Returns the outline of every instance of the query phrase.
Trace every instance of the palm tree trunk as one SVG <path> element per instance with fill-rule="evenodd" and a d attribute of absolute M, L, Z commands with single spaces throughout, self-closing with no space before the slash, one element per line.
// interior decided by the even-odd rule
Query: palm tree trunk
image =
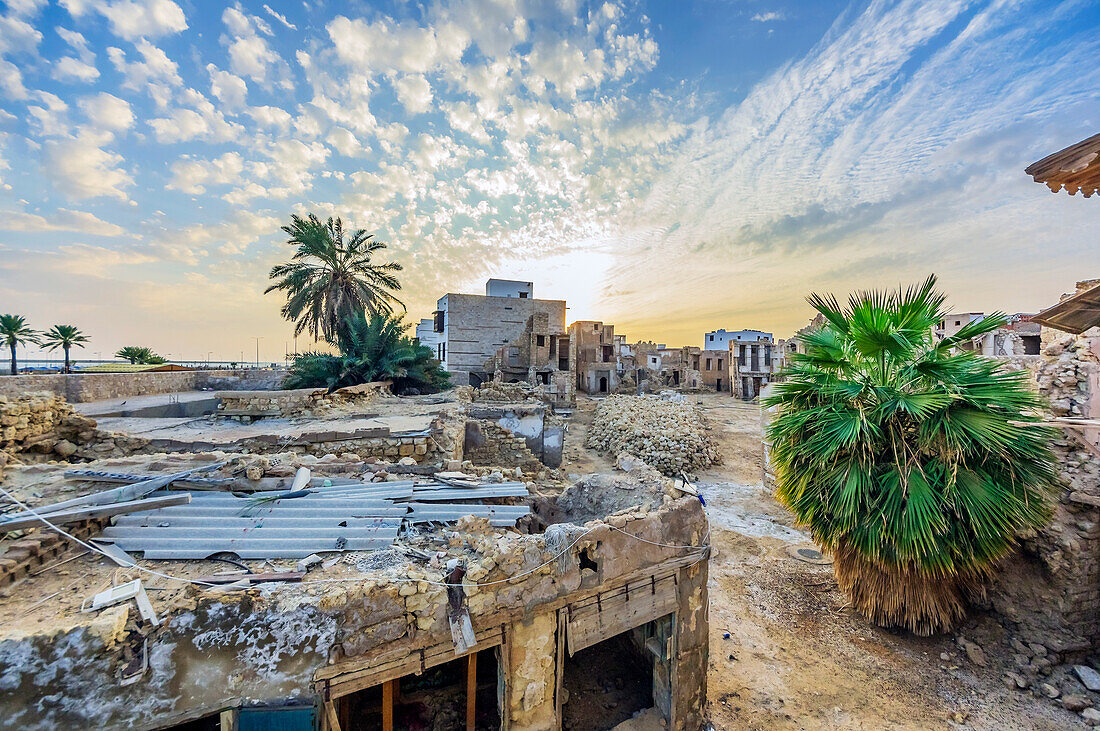
<path fill-rule="evenodd" d="M 64 349 L 65 360 L 64 367 L 64 373 L 71 373 L 70 360 L 70 347 L 66 344 L 63 349 Z"/>
<path fill-rule="evenodd" d="M 12 376 L 17 375 L 16 348 L 16 344 L 11 342 L 10 347 L 10 371 Z"/>

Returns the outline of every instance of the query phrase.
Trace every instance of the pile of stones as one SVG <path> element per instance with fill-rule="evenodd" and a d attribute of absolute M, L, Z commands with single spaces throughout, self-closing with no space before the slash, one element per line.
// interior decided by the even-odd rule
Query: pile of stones
<path fill-rule="evenodd" d="M 46 392 L 24 394 L 16 397 L 0 396 L 0 448 L 10 452 L 31 451 L 68 458 L 76 454 L 82 446 L 96 441 L 98 437 L 95 420 L 75 412 L 70 404 L 53 394 Z"/>
<path fill-rule="evenodd" d="M 601 402 L 596 411 L 587 439 L 587 446 L 601 452 L 615 455 L 625 452 L 638 458 L 665 475 L 674 476 L 719 463 L 721 459 L 716 445 L 707 433 L 707 429 L 700 411 L 692 405 L 651 396 L 612 395 Z"/>

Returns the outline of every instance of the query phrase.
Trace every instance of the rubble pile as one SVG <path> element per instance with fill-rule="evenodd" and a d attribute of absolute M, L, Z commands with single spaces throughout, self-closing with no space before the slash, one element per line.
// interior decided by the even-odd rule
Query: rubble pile
<path fill-rule="evenodd" d="M 564 490 L 557 500 L 557 506 L 561 511 L 564 520 L 577 524 L 624 511 L 643 512 L 654 510 L 684 493 L 676 489 L 674 481 L 633 456 L 623 453 L 618 456 L 616 472 L 611 474 L 594 473 L 586 475 Z"/>
<path fill-rule="evenodd" d="M 665 475 L 675 476 L 721 462 L 716 444 L 710 439 L 700 411 L 690 404 L 648 396 L 611 395 L 598 406 L 588 435 L 587 446 L 602 452 L 616 455 L 625 452 L 638 458 Z"/>
<path fill-rule="evenodd" d="M 1049 396 L 1051 411 L 1057 416 L 1082 416 L 1084 406 L 1087 410 L 1089 377 L 1097 370 L 1100 355 L 1092 350 L 1092 345 L 1096 338 L 1083 335 L 1060 334 L 1058 338 L 1046 344 L 1043 350 L 1044 360 L 1037 377 L 1040 391 Z"/>
<path fill-rule="evenodd" d="M 99 437 L 95 420 L 77 413 L 65 400 L 50 392 L 27 393 L 18 397 L 0 396 L 0 449 L 10 452 L 32 451 L 44 454 L 52 454 L 66 459 L 75 455 L 84 447 L 97 441 Z"/>

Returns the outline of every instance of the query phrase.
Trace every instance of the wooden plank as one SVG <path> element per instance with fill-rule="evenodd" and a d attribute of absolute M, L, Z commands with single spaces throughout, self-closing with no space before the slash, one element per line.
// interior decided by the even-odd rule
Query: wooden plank
<path fill-rule="evenodd" d="M 326 727 L 326 731 L 342 731 L 342 727 L 333 699 L 323 703 L 324 711 L 324 716 Z"/>
<path fill-rule="evenodd" d="M 611 579 L 604 585 L 596 588 L 578 598 L 575 594 L 564 595 L 534 607 L 540 612 L 551 612 L 613 589 L 641 581 L 648 582 L 653 578 L 659 580 L 676 574 L 679 569 L 703 560 L 699 553 L 694 552 L 641 568 L 630 573 Z M 377 667 L 384 661 L 391 661 L 428 647 L 434 639 L 421 633 L 419 639 L 411 641 L 397 639 L 389 648 L 379 653 L 373 653 L 369 658 L 348 660 L 326 666 L 316 671 L 314 675 L 315 683 L 338 676 L 353 677 L 355 673 Z M 483 632 L 499 631 L 499 627 L 530 616 L 532 608 L 520 606 L 500 610 L 477 618 L 477 625 L 489 629 L 475 630 L 479 641 L 478 648 L 482 650 L 481 639 Z M 706 547 L 700 546 L 700 552 Z"/>
<path fill-rule="evenodd" d="M 399 653 L 393 652 L 384 654 L 385 662 L 369 666 L 336 676 L 329 682 L 328 693 L 330 697 L 339 697 L 408 675 L 417 675 L 425 670 L 455 659 L 461 655 L 456 655 L 453 643 L 448 641 L 420 651 L 405 649 Z M 502 643 L 502 633 L 499 625 L 475 634 L 478 640 L 475 651 L 494 648 Z"/>
<path fill-rule="evenodd" d="M 619 634 L 674 612 L 677 606 L 676 585 L 671 576 L 660 581 L 648 582 L 639 582 L 629 591 L 618 590 L 601 594 L 589 602 L 571 606 L 569 610 L 568 649 L 570 656 L 581 650 Z"/>
<path fill-rule="evenodd" d="M 238 573 L 203 576 L 197 577 L 194 581 L 210 584 L 227 584 L 246 579 L 252 583 L 275 582 L 281 581 L 292 582 L 301 581 L 305 574 L 300 572 L 271 572 L 269 573 Z"/>
<path fill-rule="evenodd" d="M 394 725 L 394 681 L 390 680 L 383 683 L 383 731 L 393 731 Z"/>
<path fill-rule="evenodd" d="M 475 731 L 476 707 L 476 694 L 477 684 L 476 680 L 477 664 L 477 659 L 478 651 L 468 654 L 467 665 L 466 704 L 466 731 Z"/>
<path fill-rule="evenodd" d="M 63 525 L 80 521 L 154 509 L 190 503 L 190 494 L 184 494 L 103 505 L 93 505 L 48 513 L 40 513 L 50 524 Z M 0 523 L 0 533 L 19 529 L 46 526 L 40 518 L 27 514 L 27 517 L 17 518 Z"/>
<path fill-rule="evenodd" d="M 556 655 L 555 663 L 556 667 L 554 692 L 555 696 L 555 708 L 556 726 L 562 729 L 564 720 L 562 711 L 564 683 L 565 648 L 568 629 L 568 611 L 560 608 L 557 612 Z"/>

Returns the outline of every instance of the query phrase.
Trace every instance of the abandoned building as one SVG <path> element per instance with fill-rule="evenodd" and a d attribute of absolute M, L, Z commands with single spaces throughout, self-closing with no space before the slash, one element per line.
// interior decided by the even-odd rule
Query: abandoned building
<path fill-rule="evenodd" d="M 699 353 L 693 356 L 693 369 L 698 371 L 702 387 L 708 390 L 714 390 L 720 392 L 731 392 L 730 364 L 730 354 L 729 350 L 713 349 L 705 349 Z"/>
<path fill-rule="evenodd" d="M 614 326 L 595 321 L 578 321 L 569 326 L 569 343 L 571 358 L 573 363 L 577 390 L 586 393 L 611 393 L 617 390 L 626 370 L 622 357 L 622 352 L 625 345 L 625 336 L 615 336 Z"/>
<path fill-rule="evenodd" d="M 444 368 L 452 374 L 451 382 L 456 385 L 477 385 L 492 379 L 493 373 L 486 370 L 485 365 L 501 346 L 507 346 L 522 335 L 531 316 L 537 313 L 546 314 L 548 321 L 548 335 L 561 336 L 565 334 L 565 301 L 534 299 L 532 282 L 491 279 L 486 282 L 486 295 L 448 293 L 438 300 L 433 322 L 437 357 Z"/>
<path fill-rule="evenodd" d="M 243 422 L 216 410 L 197 427 L 159 416 L 87 418 L 55 396 L 0 396 L 5 493 L 11 509 L 0 518 L 0 719 L 18 728 L 261 729 L 609 729 L 642 713 L 672 729 L 698 729 L 703 725 L 708 657 L 707 524 L 700 500 L 647 466 L 571 484 L 555 476 L 564 429 L 540 403 L 514 401 L 526 384 L 489 384 L 444 396 L 395 398 L 382 387 L 262 398 L 257 391 L 222 394 L 235 410 L 256 408 L 266 413 Z M 40 460 L 60 456 L 91 461 L 79 466 Z M 616 667 L 614 687 L 606 688 L 607 667 Z M 50 530 L 39 515 L 82 543 Z"/>
<path fill-rule="evenodd" d="M 760 395 L 763 386 L 771 381 L 776 370 L 773 360 L 774 343 L 770 334 L 764 333 L 756 341 L 731 341 L 729 345 L 730 377 L 733 396 L 745 400 L 751 400 Z"/>
<path fill-rule="evenodd" d="M 719 329 L 704 334 L 702 349 L 728 351 L 731 342 L 756 342 L 762 339 L 773 339 L 773 334 L 755 330 L 727 331 L 723 329 Z"/>
<path fill-rule="evenodd" d="M 552 333 L 548 313 L 538 311 L 529 318 L 521 334 L 509 343 L 501 346 L 483 366 L 483 373 L 491 374 L 493 380 L 504 383 L 527 383 L 534 386 L 544 386 L 552 404 L 566 409 L 575 403 L 575 388 L 573 384 L 573 360 L 570 336 Z"/>

